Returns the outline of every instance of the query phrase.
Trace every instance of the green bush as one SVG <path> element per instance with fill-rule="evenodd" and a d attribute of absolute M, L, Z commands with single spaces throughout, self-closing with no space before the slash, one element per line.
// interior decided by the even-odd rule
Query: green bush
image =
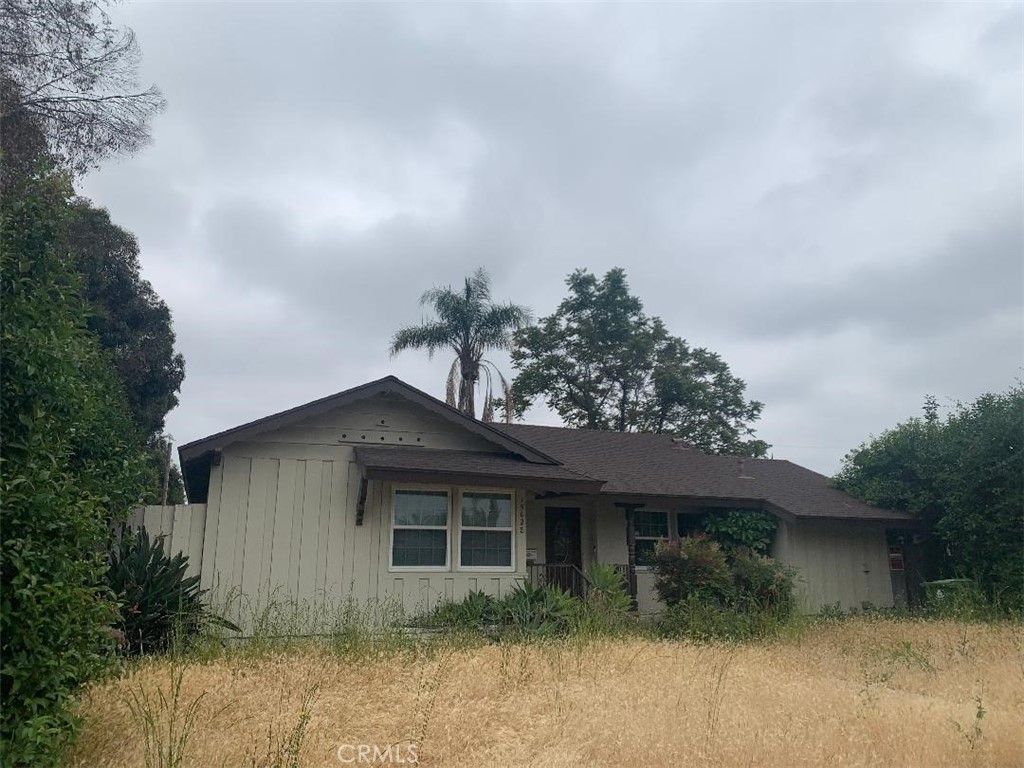
<path fill-rule="evenodd" d="M 188 556 L 179 553 L 171 557 L 164 552 L 162 537 L 150 539 L 147 531 L 143 528 L 135 532 L 123 532 L 119 546 L 112 554 L 105 582 L 119 602 L 120 610 L 115 627 L 122 635 L 124 649 L 130 656 L 165 651 L 173 643 L 186 643 L 209 623 L 239 631 L 237 626 L 209 612 L 201 599 L 207 591 L 199 588 L 199 575 L 187 576 Z"/>
<path fill-rule="evenodd" d="M 666 607 L 658 623 L 658 631 L 665 636 L 698 639 L 720 638 L 742 640 L 773 635 L 792 617 L 796 606 L 792 570 L 764 556 L 740 549 L 727 558 L 718 542 L 699 534 L 674 541 L 658 542 L 655 558 L 655 588 Z"/>
<path fill-rule="evenodd" d="M 0 201 L 0 301 L 4 310 L 0 333 L 0 431 L 0 496 L 3 502 L 3 535 L 0 551 L 2 594 L 0 598 L 0 747 L 5 765 L 57 765 L 76 725 L 72 699 L 81 686 L 105 670 L 114 647 L 109 630 L 116 608 L 102 584 L 110 523 L 126 515 L 140 495 L 142 460 L 123 394 L 111 366 L 85 327 L 86 311 L 65 253 L 60 248 L 71 189 L 65 180 L 46 175 L 26 181 Z"/>
<path fill-rule="evenodd" d="M 775 611 L 743 608 L 706 602 L 692 594 L 681 602 L 669 607 L 659 616 L 656 627 L 659 634 L 668 638 L 684 638 L 697 641 L 724 640 L 744 641 L 761 639 L 778 635 L 787 624 L 788 618 Z"/>
<path fill-rule="evenodd" d="M 739 609 L 776 611 L 785 617 L 791 615 L 796 607 L 794 588 L 795 571 L 767 557 L 744 551 L 739 551 L 731 558 L 730 565 L 733 581 L 733 602 Z"/>
<path fill-rule="evenodd" d="M 498 600 L 492 596 L 482 591 L 470 591 L 462 602 L 443 602 L 435 609 L 432 619 L 432 623 L 442 626 L 468 628 L 480 628 L 500 623 L 502 611 Z"/>
<path fill-rule="evenodd" d="M 656 544 L 654 557 L 655 589 L 661 600 L 668 606 L 673 606 L 694 596 L 705 602 L 723 604 L 729 600 L 732 592 L 732 577 L 726 557 L 719 544 L 702 534 L 679 539 L 661 540 Z"/>
<path fill-rule="evenodd" d="M 579 610 L 580 603 L 567 592 L 553 586 L 536 587 L 528 582 L 523 582 L 512 589 L 500 604 L 503 623 L 514 630 L 525 634 L 544 635 L 564 633 L 570 629 Z"/>
<path fill-rule="evenodd" d="M 459 602 L 446 602 L 439 605 L 430 617 L 429 623 L 438 626 L 472 629 L 489 629 L 497 625 L 503 629 L 533 635 L 548 635 L 565 633 L 575 625 L 583 605 L 568 593 L 554 586 L 537 587 L 527 582 L 515 586 L 501 601 L 480 591 L 470 592 L 464 600 Z"/>

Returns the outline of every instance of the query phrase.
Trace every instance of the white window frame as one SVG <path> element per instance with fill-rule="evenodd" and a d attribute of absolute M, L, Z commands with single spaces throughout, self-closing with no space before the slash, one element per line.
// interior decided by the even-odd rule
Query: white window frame
<path fill-rule="evenodd" d="M 461 487 L 457 489 L 457 505 L 454 510 L 457 535 L 453 542 L 456 552 L 455 559 L 458 571 L 488 573 L 516 573 L 517 555 L 516 537 L 518 509 L 516 491 L 508 488 L 482 487 Z M 510 537 L 510 566 L 464 566 L 461 561 L 462 543 L 462 530 L 481 531 L 505 531 L 505 528 L 462 526 L 462 501 L 464 493 L 507 494 L 510 498 L 510 525 L 508 530 Z"/>
<path fill-rule="evenodd" d="M 634 538 L 635 542 L 642 540 L 656 542 L 663 539 L 668 540 L 672 540 L 674 528 L 673 521 L 675 514 L 673 510 L 662 508 L 652 508 L 648 509 L 639 509 L 634 512 L 650 513 L 654 512 L 663 514 L 665 518 L 666 535 L 655 537 L 637 535 L 634 522 Z M 638 564 L 635 566 L 637 571 L 648 571 L 652 569 L 652 565 L 644 565 Z"/>
<path fill-rule="evenodd" d="M 438 573 L 451 571 L 451 550 L 453 538 L 453 501 L 456 495 L 455 489 L 447 486 L 404 484 L 402 485 L 393 485 L 390 490 L 390 525 L 388 563 L 389 572 L 433 572 Z M 446 535 L 445 560 L 444 566 L 419 566 L 395 565 L 393 561 L 395 532 L 396 528 L 418 530 L 442 530 L 441 526 L 395 526 L 395 500 L 397 493 L 402 492 L 444 492 L 448 498 L 446 524 L 444 528 Z"/>

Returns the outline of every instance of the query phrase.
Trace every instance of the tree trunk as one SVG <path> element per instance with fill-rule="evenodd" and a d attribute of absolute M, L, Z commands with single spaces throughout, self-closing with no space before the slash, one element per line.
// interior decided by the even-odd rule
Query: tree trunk
<path fill-rule="evenodd" d="M 468 377 L 463 377 L 461 382 L 460 397 L 460 410 L 470 417 L 475 418 L 475 380 Z"/>

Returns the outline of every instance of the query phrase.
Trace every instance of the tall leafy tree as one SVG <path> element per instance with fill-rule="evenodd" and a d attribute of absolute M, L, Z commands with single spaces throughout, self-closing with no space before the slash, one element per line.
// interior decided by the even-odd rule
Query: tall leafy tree
<path fill-rule="evenodd" d="M 140 271 L 138 243 L 135 236 L 113 223 L 107 211 L 92 206 L 88 200 L 77 198 L 70 209 L 67 246 L 83 279 L 82 292 L 91 309 L 88 326 L 111 356 L 118 375 L 123 383 L 133 418 L 144 434 L 154 438 L 163 431 L 165 415 L 176 406 L 185 371 L 183 356 L 174 349 L 175 338 L 169 309 Z"/>
<path fill-rule="evenodd" d="M 1002 394 L 986 394 L 969 404 L 958 403 L 944 420 L 938 416 L 934 399 L 926 401 L 925 417 L 908 419 L 848 453 L 834 483 L 868 503 L 909 512 L 920 518 L 940 546 L 934 549 L 927 577 L 966 575 L 977 579 L 988 594 L 1019 610 L 1024 609 L 1024 386 L 1018 383 Z"/>
<path fill-rule="evenodd" d="M 0 699 L 0 751 L 5 765 L 56 765 L 76 723 L 72 699 L 78 688 L 103 668 L 111 646 L 107 629 L 114 616 L 114 606 L 100 588 L 110 522 L 124 517 L 139 497 L 143 459 L 139 450 L 140 439 L 109 359 L 85 325 L 89 307 L 79 294 L 80 279 L 63 249 L 71 185 L 58 177 L 29 178 L 0 202 L 0 300 L 4 309 L 0 338 L 0 427 L 0 496 L 3 500 L 3 536 L 0 545 Z"/>
<path fill-rule="evenodd" d="M 539 397 L 571 427 L 625 431 L 648 431 L 678 435 L 709 452 L 758 456 L 766 454 L 768 444 L 754 438 L 751 423 L 757 420 L 764 405 L 745 398 L 745 382 L 732 375 L 727 364 L 716 354 L 702 348 L 692 348 L 683 339 L 670 335 L 660 318 L 645 315 L 641 300 L 630 293 L 625 271 L 617 267 L 599 279 L 587 270 L 578 270 L 567 278 L 569 293 L 554 313 L 518 333 L 511 360 L 518 373 L 513 385 L 516 411 L 521 412 Z"/>
<path fill-rule="evenodd" d="M 421 305 L 430 305 L 437 316 L 418 325 L 402 327 L 393 335 L 390 351 L 393 356 L 407 349 L 426 349 L 431 357 L 440 350 L 452 351 L 454 358 L 447 383 L 447 401 L 469 416 L 475 417 L 475 391 L 483 372 L 488 381 L 482 416 L 486 421 L 493 418 L 492 370 L 504 385 L 505 379 L 484 356 L 490 349 L 507 349 L 511 346 L 514 332 L 530 322 L 530 311 L 525 307 L 511 303 L 499 304 L 492 299 L 490 278 L 486 270 L 480 268 L 467 278 L 459 291 L 449 286 L 430 289 L 421 296 Z"/>

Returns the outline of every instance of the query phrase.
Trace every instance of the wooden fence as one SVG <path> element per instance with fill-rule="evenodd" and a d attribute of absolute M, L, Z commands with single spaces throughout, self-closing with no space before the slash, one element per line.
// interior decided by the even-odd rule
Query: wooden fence
<path fill-rule="evenodd" d="M 189 504 L 187 505 L 149 506 L 137 508 L 129 519 L 128 524 L 133 529 L 145 527 L 151 539 L 157 536 L 164 536 L 164 551 L 172 555 L 181 552 L 189 557 L 189 575 L 197 575 L 201 573 L 206 516 L 206 504 Z"/>

